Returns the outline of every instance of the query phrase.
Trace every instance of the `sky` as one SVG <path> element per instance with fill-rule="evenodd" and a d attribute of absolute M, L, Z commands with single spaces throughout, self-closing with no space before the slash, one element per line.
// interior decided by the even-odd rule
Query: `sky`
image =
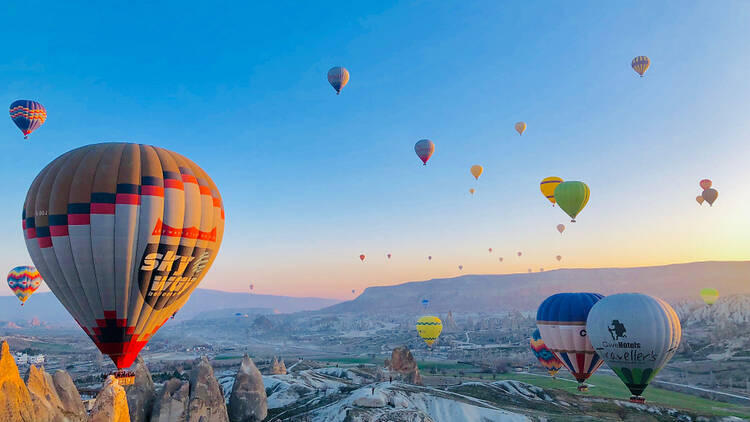
<path fill-rule="evenodd" d="M 219 255 L 200 287 L 245 293 L 252 282 L 257 293 L 347 299 L 367 287 L 468 274 L 515 273 L 541 269 L 653 265 L 695 261 L 748 259 L 749 110 L 750 2 L 669 2 L 633 1 L 624 3 L 391 1 L 346 3 L 337 7 L 309 2 L 206 2 L 184 1 L 92 7 L 90 2 L 11 3 L 1 6 L 0 32 L 8 47 L 0 58 L 0 99 L 36 99 L 47 107 L 48 121 L 25 142 L 9 118 L 0 127 L 0 194 L 6 205 L 0 209 L 0 268 L 31 264 L 23 239 L 20 214 L 27 189 L 38 172 L 50 161 L 74 147 L 105 141 L 129 141 L 160 146 L 188 156 L 209 173 L 221 191 L 226 211 L 226 231 Z M 575 224 L 541 195 L 538 182 L 547 175 L 587 182 L 591 199 Z M 338 97 L 325 79 L 328 68 L 339 65 L 347 67 L 352 79 Z M 699 179 L 711 178 L 720 195 L 713 207 L 695 203 Z M 413 144 L 424 137 L 435 141 L 437 151 L 425 167 L 414 154 Z M 642 79 L 629 66 L 638 54 L 651 57 L 651 67 Z M 485 173 L 475 181 L 468 169 L 481 163 Z M 523 119 L 529 128 L 519 137 L 512 125 Z M 569 226 L 562 236 L 554 228 L 561 222 Z"/>

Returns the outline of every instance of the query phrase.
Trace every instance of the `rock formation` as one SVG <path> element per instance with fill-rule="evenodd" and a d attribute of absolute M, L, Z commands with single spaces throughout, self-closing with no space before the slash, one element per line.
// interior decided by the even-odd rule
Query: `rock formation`
<path fill-rule="evenodd" d="M 35 422 L 37 419 L 33 408 L 27 404 L 31 402 L 31 396 L 26 386 L 20 376 L 14 359 L 10 353 L 7 342 L 3 342 L 0 351 L 0 420 L 12 422 Z"/>
<path fill-rule="evenodd" d="M 229 420 L 233 422 L 255 422 L 262 421 L 267 415 L 267 398 L 262 376 L 250 357 L 246 355 L 243 358 L 241 366 L 235 378 L 231 394 L 229 398 L 228 411 Z"/>
<path fill-rule="evenodd" d="M 61 370 L 57 370 L 52 378 L 55 389 L 61 402 L 63 415 L 72 421 L 85 420 L 87 415 L 79 393 L 69 374 L 65 371 Z"/>
<path fill-rule="evenodd" d="M 446 332 L 454 332 L 458 331 L 458 327 L 452 314 L 452 311 L 449 310 L 448 314 L 446 316 L 442 321 L 443 325 L 443 331 Z"/>
<path fill-rule="evenodd" d="M 154 384 L 150 373 L 143 360 L 139 355 L 136 360 L 135 377 L 134 384 L 129 386 L 125 387 L 130 415 L 131 422 L 148 422 L 151 418 L 151 411 L 154 405 L 154 401 L 156 396 Z"/>
<path fill-rule="evenodd" d="M 26 385 L 31 399 L 30 403 L 36 412 L 36 421 L 42 422 L 47 421 L 53 421 L 61 419 L 62 415 L 63 406 L 55 388 L 54 383 L 51 376 L 45 372 L 43 368 L 39 369 L 32 364 L 27 375 Z"/>
<path fill-rule="evenodd" d="M 408 347 L 404 345 L 393 349 L 391 359 L 385 360 L 385 365 L 388 370 L 395 372 L 405 381 L 417 385 L 422 385 L 422 379 L 415 360 Z"/>
<path fill-rule="evenodd" d="M 200 362 L 196 365 L 192 371 L 190 379 L 190 398 L 188 406 L 188 422 L 228 422 L 228 416 L 226 406 L 222 389 L 214 375 L 213 370 L 207 359 L 203 357 Z"/>
<path fill-rule="evenodd" d="M 89 417 L 89 422 L 130 422 L 130 419 L 126 394 L 124 389 L 118 383 L 114 376 L 110 375 L 106 380 L 102 389 L 97 396 Z"/>
<path fill-rule="evenodd" d="M 174 378 L 172 378 L 164 384 L 155 400 L 150 419 L 151 422 L 183 422 L 187 420 L 187 413 L 190 391 L 190 387 L 188 382 Z"/>
<path fill-rule="evenodd" d="M 271 374 L 276 375 L 283 375 L 287 374 L 287 370 L 284 363 L 283 358 L 279 363 L 279 360 L 275 356 L 272 363 L 271 372 Z"/>

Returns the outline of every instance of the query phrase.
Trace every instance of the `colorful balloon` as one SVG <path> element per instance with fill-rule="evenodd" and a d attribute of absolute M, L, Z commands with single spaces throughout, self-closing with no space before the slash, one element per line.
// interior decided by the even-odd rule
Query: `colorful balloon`
<path fill-rule="evenodd" d="M 78 148 L 61 155 L 44 168 L 29 187 L 23 210 L 23 226 L 27 248 L 34 263 L 53 293 L 102 352 L 110 357 L 119 369 L 127 368 L 160 327 L 185 304 L 216 258 L 224 233 L 224 207 L 217 187 L 203 170 L 184 156 L 162 148 L 131 143 L 102 143 Z"/>
<path fill-rule="evenodd" d="M 653 378 L 673 356 L 677 350 L 681 337 L 681 326 L 678 316 L 671 306 L 661 299 L 640 293 L 622 293 L 604 297 L 591 308 L 587 318 L 586 327 L 591 343 L 598 354 L 625 384 L 632 394 L 630 401 L 644 404 L 645 400 L 641 395 Z"/>
<path fill-rule="evenodd" d="M 530 340 L 530 346 L 533 353 L 543 367 L 547 370 L 550 375 L 554 378 L 559 370 L 563 365 L 561 361 L 555 355 L 546 345 L 542 339 L 542 338 L 538 328 L 534 330 L 534 331 Z"/>
<path fill-rule="evenodd" d="M 254 284 L 250 284 L 250 286 L 249 286 L 251 291 L 254 290 Z"/>
<path fill-rule="evenodd" d="M 480 165 L 473 165 L 470 169 L 471 174 L 475 177 L 475 178 L 477 181 L 479 177 L 483 172 L 483 167 Z"/>
<path fill-rule="evenodd" d="M 556 177 L 545 177 L 540 183 L 540 189 L 543 195 L 554 205 L 556 201 L 554 194 L 555 189 L 559 184 L 563 182 L 563 179 Z"/>
<path fill-rule="evenodd" d="M 438 339 L 438 338 L 442 330 L 442 322 L 438 317 L 432 316 L 424 316 L 418 319 L 416 326 L 419 335 L 429 347 Z"/>
<path fill-rule="evenodd" d="M 717 289 L 713 288 L 704 288 L 700 290 L 700 295 L 704 302 L 708 305 L 712 305 L 717 301 L 719 297 L 719 293 Z"/>
<path fill-rule="evenodd" d="M 470 187 L 469 191 L 472 196 L 475 192 L 475 189 L 471 188 Z"/>
<path fill-rule="evenodd" d="M 515 129 L 519 134 L 520 135 L 522 135 L 525 130 L 526 130 L 527 126 L 525 122 L 520 121 L 520 122 L 515 123 L 514 127 Z"/>
<path fill-rule="evenodd" d="M 45 121 L 47 117 L 46 110 L 43 105 L 35 101 L 27 100 L 16 100 L 10 106 L 9 112 L 12 120 L 24 135 L 24 139 L 28 139 L 28 135 L 41 126 Z"/>
<path fill-rule="evenodd" d="M 490 247 L 489 249 L 488 247 L 488 252 L 491 253 L 492 253 L 493 249 Z"/>
<path fill-rule="evenodd" d="M 561 261 L 562 257 L 561 255 L 557 255 L 556 257 L 557 261 Z"/>
<path fill-rule="evenodd" d="M 579 383 L 578 390 L 584 392 L 587 388 L 584 382 L 602 365 L 602 360 L 595 352 L 587 335 L 586 322 L 590 309 L 604 296 L 594 293 L 560 293 L 548 297 L 538 308 L 536 322 L 542 337 L 548 348 L 552 350 Z"/>
<path fill-rule="evenodd" d="M 522 256 L 522 252 L 518 251 L 520 252 L 517 252 L 517 256 L 519 257 Z"/>
<path fill-rule="evenodd" d="M 24 305 L 26 300 L 39 288 L 43 280 L 39 272 L 33 266 L 19 266 L 11 269 L 7 277 L 7 282 L 10 288 L 20 301 L 22 306 Z"/>
<path fill-rule="evenodd" d="M 429 306 L 430 301 L 427 299 L 423 299 L 422 298 L 421 303 L 424 309 L 427 309 Z"/>
<path fill-rule="evenodd" d="M 704 190 L 708 189 L 712 187 L 712 181 L 709 179 L 703 179 L 699 182 L 699 186 Z"/>
<path fill-rule="evenodd" d="M 386 255 L 389 260 L 390 260 L 392 255 L 389 253 Z"/>
<path fill-rule="evenodd" d="M 565 229 L 566 228 L 564 224 L 558 224 L 556 227 L 558 232 L 562 235 Z"/>
<path fill-rule="evenodd" d="M 575 218 L 583 209 L 586 205 L 589 199 L 590 191 L 588 187 L 584 182 L 576 181 L 569 181 L 558 184 L 554 192 L 554 196 L 556 201 L 562 210 L 571 217 L 571 222 L 576 222 Z"/>
<path fill-rule="evenodd" d="M 341 91 L 348 82 L 350 76 L 348 70 L 341 66 L 337 66 L 330 69 L 327 74 L 327 78 L 332 87 L 336 90 L 337 95 L 339 95 Z"/>
<path fill-rule="evenodd" d="M 712 206 L 718 196 L 718 192 L 717 190 L 713 188 L 709 188 L 709 189 L 704 190 L 702 194 L 702 198 Z"/>
<path fill-rule="evenodd" d="M 631 66 L 642 78 L 648 69 L 650 65 L 650 59 L 646 56 L 636 56 L 631 62 Z"/>
<path fill-rule="evenodd" d="M 361 261 L 364 261 L 365 259 L 365 255 L 363 254 L 362 253 L 359 257 Z"/>
<path fill-rule="evenodd" d="M 425 166 L 427 162 L 431 157 L 435 150 L 435 144 L 430 140 L 426 139 L 422 139 L 416 143 L 414 148 L 417 155 L 422 161 Z"/>
<path fill-rule="evenodd" d="M 704 201 L 704 199 L 702 195 L 698 195 L 696 198 L 696 200 L 701 206 Z"/>

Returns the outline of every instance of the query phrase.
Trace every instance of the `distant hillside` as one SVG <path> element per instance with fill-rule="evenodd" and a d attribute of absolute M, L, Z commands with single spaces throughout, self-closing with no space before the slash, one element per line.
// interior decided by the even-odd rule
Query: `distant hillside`
<path fill-rule="evenodd" d="M 640 292 L 658 296 L 673 303 L 684 300 L 697 300 L 700 287 L 717 287 L 723 296 L 739 293 L 750 293 L 750 261 L 735 262 L 704 262 L 650 267 L 586 269 L 564 269 L 535 273 L 500 275 L 469 275 L 446 279 L 437 279 L 420 282 L 411 282 L 398 285 L 368 288 L 356 299 L 332 306 L 320 311 L 324 313 L 361 313 L 380 314 L 396 312 L 405 313 L 423 313 L 420 302 L 424 297 L 430 300 L 430 313 L 445 312 L 449 310 L 467 312 L 500 312 L 510 310 L 533 310 L 549 295 L 560 292 L 587 291 L 609 294 L 620 292 Z"/>
<path fill-rule="evenodd" d="M 230 315 L 235 312 L 254 313 L 289 313 L 301 311 L 316 310 L 335 304 L 339 300 L 320 298 L 301 298 L 281 296 L 226 292 L 203 289 L 196 289 L 187 303 L 178 313 L 176 319 L 189 319 L 204 313 L 212 316 L 216 311 L 220 315 L 224 313 Z M 32 296 L 22 308 L 16 296 L 0 296 L 0 321 L 13 321 L 21 325 L 27 325 L 35 316 L 39 321 L 52 324 L 75 324 L 72 318 L 52 293 L 37 293 Z"/>

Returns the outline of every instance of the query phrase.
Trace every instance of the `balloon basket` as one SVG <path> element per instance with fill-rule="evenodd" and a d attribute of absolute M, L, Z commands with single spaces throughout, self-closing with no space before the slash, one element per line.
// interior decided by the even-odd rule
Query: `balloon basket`
<path fill-rule="evenodd" d="M 586 392 L 589 390 L 589 386 L 585 384 L 579 384 L 577 388 L 578 391 L 581 392 Z"/>
<path fill-rule="evenodd" d="M 640 396 L 631 396 L 629 401 L 633 403 L 635 403 L 644 404 L 646 400 L 644 397 Z"/>
<path fill-rule="evenodd" d="M 121 386 L 131 385 L 134 383 L 135 375 L 133 371 L 122 370 L 118 370 L 109 374 L 116 378 L 118 382 Z"/>

